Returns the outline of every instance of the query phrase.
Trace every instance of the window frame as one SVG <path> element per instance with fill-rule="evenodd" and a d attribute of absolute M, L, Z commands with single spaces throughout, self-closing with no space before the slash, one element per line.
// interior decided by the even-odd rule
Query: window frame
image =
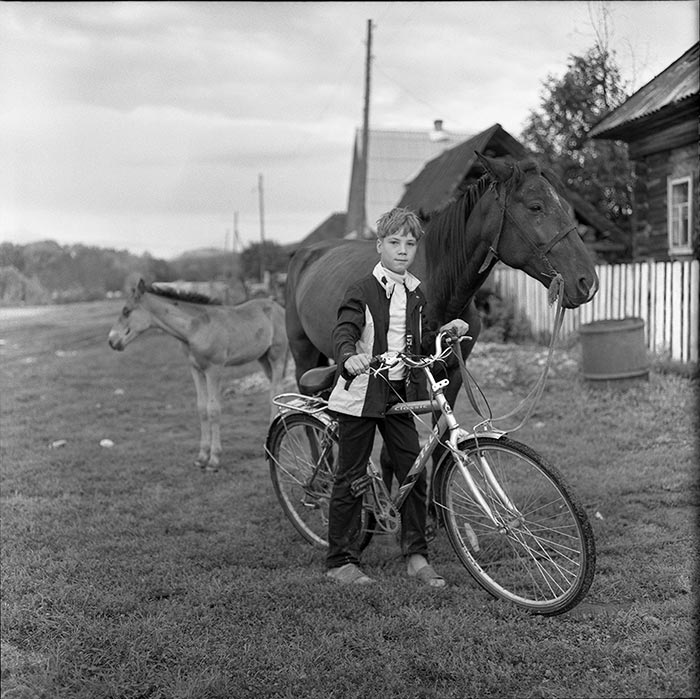
<path fill-rule="evenodd" d="M 692 254 L 693 209 L 692 205 L 693 195 L 693 180 L 692 173 L 681 177 L 669 177 L 667 183 L 667 229 L 668 249 L 670 255 L 681 255 Z M 673 233 L 674 209 L 679 209 L 682 207 L 673 204 L 672 194 L 675 186 L 687 184 L 688 198 L 685 204 L 687 212 L 687 241 L 683 244 L 674 244 L 673 239 Z"/>

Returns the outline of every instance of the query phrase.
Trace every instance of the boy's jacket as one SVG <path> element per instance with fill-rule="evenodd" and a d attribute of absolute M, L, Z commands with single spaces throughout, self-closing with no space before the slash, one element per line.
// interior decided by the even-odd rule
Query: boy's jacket
<path fill-rule="evenodd" d="M 387 351 L 387 334 L 389 326 L 389 308 L 395 282 L 386 276 L 381 265 L 377 264 L 371 274 L 350 286 L 338 310 L 337 322 L 333 332 L 334 353 L 338 367 L 335 385 L 329 400 L 329 409 L 337 412 L 360 417 L 384 417 L 391 391 L 387 381 L 367 373 L 355 376 L 346 390 L 346 380 L 351 377 L 343 372 L 345 361 L 352 355 L 363 353 L 374 356 Z M 425 328 L 425 299 L 419 280 L 408 272 L 405 279 L 406 292 L 406 353 L 421 353 Z M 407 400 L 421 400 L 428 397 L 423 374 L 418 369 L 407 372 Z M 382 372 L 386 378 L 388 369 Z"/>

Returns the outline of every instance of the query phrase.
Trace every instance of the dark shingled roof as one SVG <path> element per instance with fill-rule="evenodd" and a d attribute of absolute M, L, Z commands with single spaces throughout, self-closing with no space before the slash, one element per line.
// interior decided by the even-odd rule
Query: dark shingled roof
<path fill-rule="evenodd" d="M 660 118 L 665 111 L 675 110 L 682 106 L 697 110 L 700 87 L 700 42 L 693 46 L 667 68 L 631 96 L 621 105 L 607 115 L 592 128 L 588 135 L 592 138 L 623 139 L 632 128 L 650 118 Z"/>
<path fill-rule="evenodd" d="M 286 245 L 283 247 L 290 253 L 295 251 L 301 247 L 305 247 L 312 244 L 326 240 L 343 238 L 345 234 L 346 218 L 346 213 L 337 212 L 332 214 L 315 229 L 299 242 Z"/>
<path fill-rule="evenodd" d="M 419 174 L 407 186 L 398 206 L 428 213 L 442 209 L 459 194 L 459 186 L 476 161 L 475 151 L 482 153 L 492 151 L 495 156 L 511 155 L 516 158 L 525 158 L 528 154 L 526 148 L 504 130 L 499 123 L 493 126 L 443 153 L 426 164 Z"/>

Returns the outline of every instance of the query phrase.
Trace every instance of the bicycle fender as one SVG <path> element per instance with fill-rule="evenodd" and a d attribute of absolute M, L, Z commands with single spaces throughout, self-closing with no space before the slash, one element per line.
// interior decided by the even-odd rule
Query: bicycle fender
<path fill-rule="evenodd" d="M 468 437 L 459 443 L 469 442 L 473 441 L 478 443 L 478 439 L 482 438 L 486 438 L 499 439 L 507 435 L 508 433 L 501 431 L 496 430 L 488 431 L 474 433 L 470 433 Z"/>
<path fill-rule="evenodd" d="M 284 429 L 284 420 L 294 414 L 294 411 L 286 411 L 277 415 L 273 420 L 268 430 L 264 447 L 265 453 L 265 458 L 269 461 L 271 457 L 271 444 L 272 436 L 276 433 L 277 429 Z M 331 426 L 334 422 L 334 419 L 326 412 L 314 413 L 313 417 L 327 427 Z"/>

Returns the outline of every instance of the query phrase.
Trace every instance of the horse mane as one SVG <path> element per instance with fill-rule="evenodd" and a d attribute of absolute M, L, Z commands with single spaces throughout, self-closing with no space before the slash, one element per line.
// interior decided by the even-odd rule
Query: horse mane
<path fill-rule="evenodd" d="M 222 305 L 221 300 L 212 298 L 209 296 L 200 292 L 180 290 L 171 287 L 167 288 L 159 286 L 150 285 L 146 287 L 146 291 L 155 295 L 176 300 L 205 305 Z"/>
<path fill-rule="evenodd" d="M 439 320 L 445 320 L 448 304 L 453 299 L 459 299 L 465 296 L 465 270 L 472 252 L 465 243 L 466 222 L 478 201 L 492 182 L 491 177 L 487 172 L 475 182 L 467 186 L 461 194 L 441 209 L 422 216 L 426 226 L 426 232 L 424 244 L 428 274 L 430 278 L 430 297 L 431 315 Z M 460 302 L 457 300 L 450 304 L 450 308 Z"/>

